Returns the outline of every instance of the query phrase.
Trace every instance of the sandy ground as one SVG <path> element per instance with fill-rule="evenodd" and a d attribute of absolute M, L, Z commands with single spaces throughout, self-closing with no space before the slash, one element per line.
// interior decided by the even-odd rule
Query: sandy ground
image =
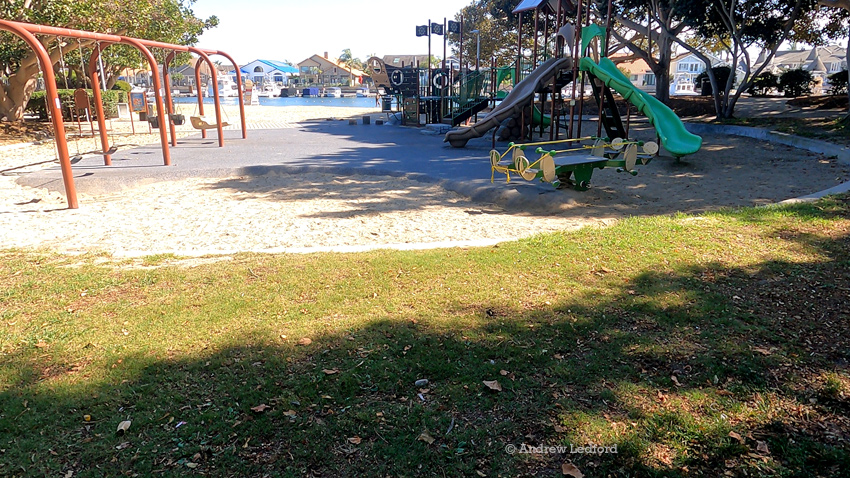
<path fill-rule="evenodd" d="M 703 150 L 683 164 L 668 158 L 657 158 L 635 178 L 605 170 L 594 175 L 595 188 L 586 193 L 560 191 L 574 196 L 569 206 L 556 214 L 537 215 L 509 212 L 497 206 L 476 203 L 438 186 L 401 178 L 374 176 L 334 176 L 315 173 L 294 176 L 272 175 L 248 181 L 244 178 L 196 179 L 142 185 L 128 193 L 92 197 L 81 195 L 79 210 L 67 210 L 62 195 L 16 185 L 15 179 L 28 171 L 52 165 L 55 155 L 53 143 L 0 149 L 0 249 L 31 248 L 69 253 L 104 252 L 117 256 L 136 256 L 160 253 L 184 255 L 225 254 L 241 251 L 292 252 L 319 250 L 354 250 L 379 247 L 422 248 L 454 244 L 487 244 L 530 236 L 537 233 L 572 229 L 593 224 L 605 225 L 623 216 L 665 214 L 680 211 L 699 212 L 725 206 L 765 204 L 822 190 L 850 179 L 848 168 L 822 157 L 785 147 L 742 138 L 706 138 Z M 250 107 L 247 114 L 249 124 L 273 127 L 315 118 L 358 116 L 376 110 L 366 109 L 314 107 Z M 124 146 L 159 141 L 158 134 L 113 137 L 113 141 Z M 99 149 L 92 139 L 69 142 L 71 155 Z M 114 132 L 130 128 L 128 123 L 113 121 Z M 233 108 L 226 113 L 232 123 L 238 122 L 238 115 Z M 345 193 L 354 186 L 360 192 L 356 198 Z M 190 127 L 183 126 L 181 134 L 195 133 Z"/>

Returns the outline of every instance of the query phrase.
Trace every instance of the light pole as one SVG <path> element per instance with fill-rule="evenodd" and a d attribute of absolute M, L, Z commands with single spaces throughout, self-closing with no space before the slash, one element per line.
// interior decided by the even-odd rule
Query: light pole
<path fill-rule="evenodd" d="M 474 30 L 470 32 L 476 34 L 476 71 L 480 70 L 479 69 L 480 55 L 480 32 L 478 29 Z"/>

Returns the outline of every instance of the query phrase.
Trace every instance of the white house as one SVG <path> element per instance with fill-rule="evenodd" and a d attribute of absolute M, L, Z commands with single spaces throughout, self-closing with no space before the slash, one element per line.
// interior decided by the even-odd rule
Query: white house
<path fill-rule="evenodd" d="M 774 57 L 764 70 L 779 75 L 784 71 L 793 70 L 801 68 L 810 71 L 815 79 L 816 85 L 813 93 L 825 92 L 829 87 L 828 76 L 841 71 L 847 69 L 846 54 L 846 49 L 837 45 L 830 45 L 821 47 L 815 47 L 810 50 L 791 50 L 777 51 Z M 753 70 L 759 67 L 765 60 L 766 53 L 762 52 L 756 61 Z"/>
<path fill-rule="evenodd" d="M 672 76 L 672 80 L 670 86 L 670 95 L 690 95 L 695 94 L 694 89 L 702 85 L 696 85 L 696 78 L 706 70 L 706 65 L 700 58 L 692 53 L 687 53 L 674 57 L 671 61 L 671 65 L 670 72 Z M 703 53 L 710 59 L 712 68 L 725 65 L 723 61 L 716 57 L 707 53 Z"/>
<path fill-rule="evenodd" d="M 261 86 L 270 83 L 276 85 L 283 86 L 288 84 L 288 78 L 293 75 L 298 73 L 298 69 L 295 67 L 286 63 L 270 60 L 257 59 L 240 67 L 244 76 L 253 81 L 255 85 Z"/>

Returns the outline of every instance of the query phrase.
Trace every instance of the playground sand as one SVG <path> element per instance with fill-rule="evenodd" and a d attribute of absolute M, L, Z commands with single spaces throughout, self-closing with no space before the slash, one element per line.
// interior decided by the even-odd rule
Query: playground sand
<path fill-rule="evenodd" d="M 472 201 L 433 184 L 420 183 L 406 178 L 358 175 L 341 177 L 315 173 L 250 178 L 193 179 L 141 185 L 129 193 L 80 197 L 81 209 L 67 211 L 63 195 L 16 185 L 15 178 L 26 171 L 53 165 L 54 149 L 52 143 L 0 150 L 0 248 L 34 248 L 68 253 L 105 252 L 121 257 L 173 252 L 182 255 L 262 251 L 308 250 L 312 248 L 425 247 L 437 244 L 489 243 L 531 236 L 537 233 L 608 224 L 622 217 L 716 210 L 721 207 L 767 204 L 832 187 L 850 177 L 849 169 L 819 155 L 749 139 L 706 135 L 703 150 L 681 163 L 669 158 L 657 158 L 635 177 L 605 169 L 594 174 L 594 188 L 584 193 L 565 189 L 561 210 L 547 215 L 532 215 Z M 313 107 L 291 108 L 260 107 L 248 111 L 249 122 L 295 122 L 316 118 L 356 116 L 376 110 Z M 139 144 L 159 141 L 157 134 L 121 138 L 118 143 Z M 358 191 L 356 199 L 346 194 L 354 185 Z M 86 151 L 98 148 L 93 142 L 91 147 L 79 146 Z M 69 146 L 72 155 L 76 153 L 73 140 Z M 230 119 L 238 118 L 235 111 L 228 112 Z M 181 136 L 195 132 L 184 128 Z"/>

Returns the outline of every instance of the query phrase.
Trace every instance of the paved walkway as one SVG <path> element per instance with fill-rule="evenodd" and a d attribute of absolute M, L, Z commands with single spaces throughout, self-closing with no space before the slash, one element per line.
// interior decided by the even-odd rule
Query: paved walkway
<path fill-rule="evenodd" d="M 789 98 L 779 97 L 751 97 L 744 95 L 736 102 L 735 116 L 739 118 L 750 118 L 761 117 L 765 118 L 776 117 L 815 118 L 825 118 L 838 117 L 847 113 L 847 109 L 819 109 L 812 107 L 798 107 L 787 104 Z"/>
<path fill-rule="evenodd" d="M 470 141 L 466 148 L 456 149 L 442 142 L 442 135 L 425 135 L 423 130 L 386 125 L 349 125 L 347 121 L 313 121 L 302 123 L 270 123 L 250 126 L 247 140 L 243 140 L 237 127 L 224 131 L 226 143 L 224 148 L 218 148 L 214 130 L 206 140 L 197 135 L 177 141 L 179 146 L 171 149 L 173 166 L 164 168 L 159 144 L 118 151 L 113 157 L 113 167 L 104 167 L 100 156 L 88 156 L 73 167 L 78 192 L 92 194 L 113 193 L 142 183 L 189 178 L 213 178 L 243 175 L 258 176 L 274 172 L 295 173 L 307 171 L 333 173 L 342 176 L 357 173 L 405 176 L 424 182 L 440 182 L 446 188 L 473 199 L 517 208 L 558 209 L 560 204 L 572 201 L 569 195 L 560 194 L 549 185 L 515 180 L 506 185 L 502 176 L 495 185 L 490 183 L 486 161 L 491 145 L 490 135 Z M 843 114 L 841 111 L 788 108 L 784 98 L 743 98 L 738 103 L 739 116 L 791 115 L 808 117 Z M 27 174 L 18 180 L 22 184 L 64 192 L 58 167 Z M 652 140 L 655 132 L 646 125 L 633 125 L 633 134 Z M 721 128 L 714 130 L 703 130 L 698 133 L 741 134 Z M 830 151 L 802 147 L 829 155 Z M 839 151 L 838 154 L 850 156 L 850 151 Z M 499 148 L 504 151 L 506 144 L 500 144 Z M 773 140 L 769 136 L 758 139 Z"/>

